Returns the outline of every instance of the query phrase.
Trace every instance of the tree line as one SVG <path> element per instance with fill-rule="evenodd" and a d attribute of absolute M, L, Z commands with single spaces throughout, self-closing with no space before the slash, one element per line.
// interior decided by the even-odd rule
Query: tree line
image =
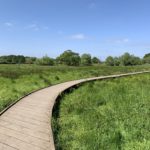
<path fill-rule="evenodd" d="M 150 53 L 146 54 L 145 55 L 143 58 L 138 57 L 130 54 L 126 52 L 127 53 L 125 53 L 121 56 L 120 57 L 116 57 L 108 56 L 105 61 L 106 64 L 110 66 L 128 66 L 139 65 L 146 64 L 150 64 Z"/>
<path fill-rule="evenodd" d="M 81 57 L 78 53 L 71 51 L 73 50 L 66 50 L 55 59 L 48 57 L 47 55 L 41 58 L 31 57 L 26 57 L 22 55 L 14 55 L 4 56 L 0 56 L 0 64 L 28 64 L 47 65 L 51 65 L 49 66 L 58 65 L 77 66 L 91 66 L 89 65 L 104 63 L 109 66 L 128 66 L 146 64 L 150 64 L 150 53 L 146 54 L 143 58 L 140 58 L 136 56 L 132 55 L 128 53 L 124 53 L 122 56 L 118 57 L 116 57 L 108 56 L 104 62 L 103 62 L 97 57 L 93 57 L 89 54 L 82 54 Z"/>
<path fill-rule="evenodd" d="M 26 57 L 22 55 L 9 55 L 7 56 L 0 56 L 0 64 L 24 64 L 26 63 L 29 64 L 27 63 L 31 64 L 35 62 L 37 58 L 35 57 Z"/>

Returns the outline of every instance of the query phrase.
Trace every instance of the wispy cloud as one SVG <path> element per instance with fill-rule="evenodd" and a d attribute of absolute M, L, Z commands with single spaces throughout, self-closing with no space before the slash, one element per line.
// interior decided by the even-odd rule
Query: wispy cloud
<path fill-rule="evenodd" d="M 123 38 L 125 39 L 119 39 L 114 42 L 118 43 L 128 43 L 129 41 L 129 39 L 127 38 Z"/>
<path fill-rule="evenodd" d="M 12 27 L 14 24 L 11 22 L 6 22 L 3 24 L 7 27 Z"/>
<path fill-rule="evenodd" d="M 50 28 L 47 26 L 40 26 L 40 25 L 36 23 L 31 23 L 33 24 L 29 24 L 23 28 L 26 29 L 27 29 L 35 31 L 44 30 L 48 30 Z"/>
<path fill-rule="evenodd" d="M 69 37 L 72 39 L 79 40 L 83 40 L 87 38 L 84 34 L 80 33 L 79 34 L 75 34 Z"/>
<path fill-rule="evenodd" d="M 107 42 L 115 44 L 122 44 L 129 43 L 131 41 L 127 38 L 118 38 L 120 39 L 115 39 L 107 40 Z"/>
<path fill-rule="evenodd" d="M 38 25 L 36 24 L 30 24 L 26 26 L 25 29 L 31 29 L 35 31 L 39 31 L 40 29 Z"/>

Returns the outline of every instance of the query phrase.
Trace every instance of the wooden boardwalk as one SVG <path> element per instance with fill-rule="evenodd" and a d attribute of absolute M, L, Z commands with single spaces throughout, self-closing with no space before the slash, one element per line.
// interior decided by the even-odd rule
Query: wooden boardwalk
<path fill-rule="evenodd" d="M 124 74 L 107 76 L 91 78 L 72 81 L 67 82 L 52 86 L 41 90 L 31 94 L 27 96 L 10 108 L 4 113 L 0 116 L 0 150 L 55 150 L 55 149 L 51 127 L 51 119 L 52 111 L 55 101 L 59 94 L 63 92 L 65 90 L 75 85 L 85 82 L 95 80 L 100 80 L 109 78 L 113 78 L 132 75 L 144 73 L 148 73 L 148 71 L 144 71 L 146 72 L 140 72 Z"/>

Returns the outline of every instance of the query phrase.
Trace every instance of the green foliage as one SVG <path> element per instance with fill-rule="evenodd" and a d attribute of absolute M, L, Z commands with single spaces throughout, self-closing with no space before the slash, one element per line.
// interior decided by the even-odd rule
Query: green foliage
<path fill-rule="evenodd" d="M 114 66 L 119 66 L 120 64 L 120 58 L 116 57 L 114 57 L 113 60 Z"/>
<path fill-rule="evenodd" d="M 34 64 L 37 58 L 35 57 L 25 57 L 25 63 L 28 64 Z"/>
<path fill-rule="evenodd" d="M 106 59 L 105 63 L 109 66 L 114 66 L 114 58 L 112 56 L 108 56 Z"/>
<path fill-rule="evenodd" d="M 55 134 L 55 138 L 56 149 L 60 149 L 75 150 L 77 149 L 88 150 L 149 150 L 150 148 L 150 116 L 149 118 L 150 110 L 149 108 L 150 104 L 149 100 L 150 96 L 149 88 L 150 90 L 150 74 L 142 74 L 144 75 L 139 75 L 117 79 L 100 81 L 86 83 L 82 86 L 77 89 L 70 94 L 64 95 L 60 100 L 57 106 L 57 113 L 53 112 L 55 114 L 52 120 L 53 128 Z"/>
<path fill-rule="evenodd" d="M 142 60 L 140 58 L 133 55 L 131 55 L 128 53 L 124 53 L 122 56 L 118 57 L 113 57 L 111 56 L 107 57 L 105 63 L 109 66 L 120 66 L 118 65 L 126 66 L 141 65 L 142 64 Z"/>
<path fill-rule="evenodd" d="M 122 55 L 120 59 L 121 63 L 121 65 L 127 66 L 134 65 L 140 65 L 141 63 L 141 62 L 140 58 L 133 55 L 128 54 L 130 53 L 126 53 Z"/>
<path fill-rule="evenodd" d="M 26 57 L 21 55 L 15 56 L 17 55 L 1 56 L 0 59 L 0 64 L 28 64 L 47 65 L 54 65 L 61 64 L 71 66 L 78 66 L 80 65 L 85 66 L 89 66 L 93 64 L 100 64 L 100 60 L 96 57 L 91 58 L 91 55 L 89 54 L 83 54 L 80 59 L 80 57 L 78 53 L 74 52 L 71 50 L 65 50 L 61 55 L 56 58 L 56 60 L 47 56 L 42 57 L 41 59 L 37 59 L 36 57 Z M 146 54 L 142 60 L 140 58 L 133 55 L 128 54 L 130 53 L 126 53 L 119 57 L 114 57 L 110 56 L 106 58 L 105 63 L 109 66 L 121 66 L 119 65 L 128 66 L 136 65 L 147 64 L 145 63 L 149 64 L 150 62 L 150 54 Z"/>
<path fill-rule="evenodd" d="M 92 62 L 91 55 L 89 54 L 83 54 L 81 57 L 81 64 L 84 66 L 88 66 L 92 64 Z"/>
<path fill-rule="evenodd" d="M 131 58 L 130 62 L 131 60 L 131 65 L 141 65 L 142 64 L 142 60 L 138 57 L 132 55 Z"/>
<path fill-rule="evenodd" d="M 6 56 L 1 56 L 0 59 L 0 64 L 21 64 L 25 63 L 25 57 L 21 55 L 15 56 L 17 55 L 10 55 Z"/>
<path fill-rule="evenodd" d="M 146 54 L 145 54 L 144 58 L 150 57 L 150 53 Z"/>
<path fill-rule="evenodd" d="M 143 58 L 143 63 L 145 64 L 147 64 L 145 63 L 150 64 L 150 53 L 146 54 Z"/>
<path fill-rule="evenodd" d="M 92 63 L 95 64 L 100 64 L 100 62 L 99 58 L 95 57 L 92 58 Z"/>
<path fill-rule="evenodd" d="M 72 51 L 70 50 L 66 50 L 68 51 L 63 52 L 60 56 L 56 58 L 56 60 L 58 64 L 62 64 L 70 66 L 79 66 L 80 62 L 80 58 L 79 54 Z"/>
<path fill-rule="evenodd" d="M 1 56 L 0 59 L 0 64 L 32 64 L 36 61 L 36 57 L 26 57 L 22 55 L 9 55 L 7 56 Z"/>
<path fill-rule="evenodd" d="M 15 101 L 20 97 L 34 90 L 58 83 L 64 82 L 66 81 L 78 79 L 91 77 L 104 75 L 108 75 L 112 74 L 130 72 L 144 70 L 150 70 L 150 66 L 149 65 L 129 67 L 111 67 L 102 65 L 94 66 L 78 67 L 58 66 L 49 66 L 29 65 L 0 65 L 0 111 L 10 104 Z"/>
<path fill-rule="evenodd" d="M 51 58 L 46 55 L 47 56 L 42 57 L 41 59 L 37 59 L 36 62 L 36 64 L 41 65 L 46 65 L 53 66 L 54 64 L 54 59 Z"/>
<path fill-rule="evenodd" d="M 121 65 L 122 65 L 126 66 L 131 65 L 131 57 L 129 53 L 126 53 L 122 55 L 120 59 L 121 63 Z"/>

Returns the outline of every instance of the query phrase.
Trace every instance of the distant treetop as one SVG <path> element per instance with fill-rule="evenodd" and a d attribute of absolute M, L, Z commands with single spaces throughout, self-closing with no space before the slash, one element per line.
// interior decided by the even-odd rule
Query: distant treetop
<path fill-rule="evenodd" d="M 99 58 L 94 56 L 95 57 L 91 57 L 91 54 L 89 54 L 85 53 L 80 56 L 79 54 L 71 50 L 66 50 L 55 59 L 48 57 L 50 56 L 45 55 L 45 56 L 41 58 L 31 57 L 20 55 L 16 55 L 0 56 L 0 64 L 29 64 L 46 65 L 50 65 L 48 66 L 57 65 L 61 65 L 74 66 L 78 66 L 82 65 L 83 66 L 87 66 L 95 64 L 100 64 L 101 62 Z M 119 57 L 116 57 L 108 56 L 105 61 L 105 64 L 109 66 L 120 66 L 120 65 L 124 66 L 128 66 L 146 64 L 150 64 L 150 53 L 146 54 L 145 55 L 142 59 L 136 56 L 130 54 L 126 52 L 127 53 L 125 53 Z"/>

